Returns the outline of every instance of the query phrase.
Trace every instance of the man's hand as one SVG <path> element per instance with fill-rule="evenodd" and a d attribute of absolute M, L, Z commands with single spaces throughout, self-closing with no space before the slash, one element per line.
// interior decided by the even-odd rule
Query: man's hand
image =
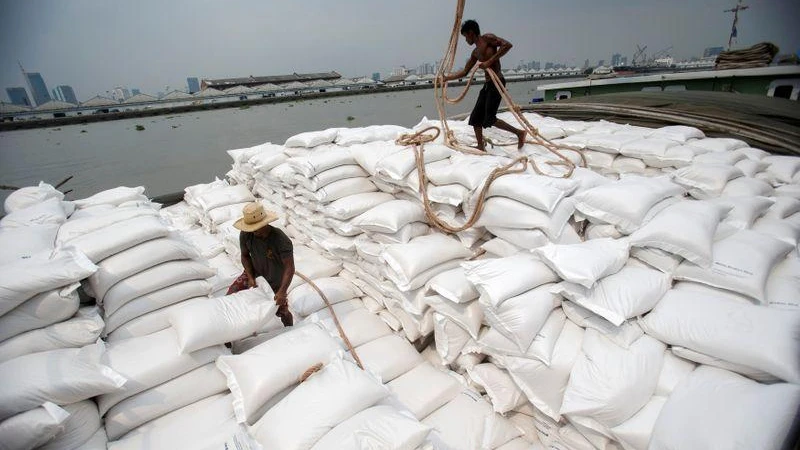
<path fill-rule="evenodd" d="M 491 58 L 490 60 L 483 61 L 479 63 L 479 68 L 484 70 L 491 67 L 494 63 Z"/>
<path fill-rule="evenodd" d="M 256 287 L 256 283 L 255 279 L 251 276 L 248 275 L 247 284 L 248 288 L 252 288 Z"/>
<path fill-rule="evenodd" d="M 278 306 L 284 306 L 288 304 L 288 297 L 286 293 L 284 292 L 280 292 L 280 291 L 275 294 L 274 299 L 274 300 Z"/>

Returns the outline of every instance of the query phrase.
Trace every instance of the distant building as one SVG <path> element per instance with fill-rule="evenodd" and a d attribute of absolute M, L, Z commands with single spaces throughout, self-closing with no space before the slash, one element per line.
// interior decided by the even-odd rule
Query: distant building
<path fill-rule="evenodd" d="M 621 60 L 621 64 L 622 66 L 626 66 L 628 63 L 628 58 L 626 57 L 622 57 Z"/>
<path fill-rule="evenodd" d="M 72 87 L 67 85 L 61 85 L 53 89 L 53 98 L 54 98 L 60 101 L 76 104 L 78 103 L 76 96 Z"/>
<path fill-rule="evenodd" d="M 296 73 L 286 75 L 264 76 L 251 76 L 244 78 L 204 79 L 201 82 L 200 89 L 204 90 L 208 88 L 212 88 L 222 90 L 237 86 L 253 87 L 265 84 L 279 84 L 296 82 L 307 83 L 319 80 L 329 81 L 333 82 L 340 79 L 341 75 L 335 71 L 330 72 L 298 74 Z"/>
<path fill-rule="evenodd" d="M 6 92 L 12 104 L 22 106 L 32 106 L 31 102 L 28 96 L 27 92 L 24 87 L 13 87 L 9 88 L 6 88 Z"/>
<path fill-rule="evenodd" d="M 416 70 L 416 74 L 421 75 L 433 74 L 435 73 L 434 66 L 433 64 L 427 63 L 422 63 Z"/>
<path fill-rule="evenodd" d="M 706 58 L 718 56 L 724 49 L 723 47 L 709 47 L 704 50 L 703 58 Z"/>
<path fill-rule="evenodd" d="M 552 69 L 554 65 L 554 63 L 550 62 L 546 62 L 545 65 L 545 70 L 550 69 Z"/>
<path fill-rule="evenodd" d="M 408 75 L 409 71 L 405 66 L 399 66 L 401 67 L 397 67 L 393 68 L 391 75 L 392 77 L 399 76 L 403 76 Z"/>
<path fill-rule="evenodd" d="M 380 73 L 378 72 L 374 72 L 372 75 L 372 80 L 378 82 L 376 81 L 380 81 Z"/>
<path fill-rule="evenodd" d="M 32 72 L 23 72 L 30 91 L 37 106 L 44 104 L 52 100 L 52 99 L 45 83 L 40 73 Z"/>
<path fill-rule="evenodd" d="M 141 94 L 141 93 L 140 89 L 136 88 L 132 88 L 131 91 L 131 96 L 135 96 Z"/>
<path fill-rule="evenodd" d="M 197 77 L 188 77 L 187 79 L 188 91 L 189 89 L 189 94 L 192 94 L 200 91 L 200 84 Z"/>
<path fill-rule="evenodd" d="M 599 60 L 597 65 L 599 66 L 603 66 L 605 65 L 605 61 L 606 60 L 603 59 Z"/>
<path fill-rule="evenodd" d="M 119 101 L 123 101 L 131 97 L 131 95 L 127 88 L 124 88 L 119 86 L 111 91 L 111 95 L 112 99 Z"/>
<path fill-rule="evenodd" d="M 621 54 L 615 52 L 612 56 L 611 61 L 611 65 L 614 67 L 622 65 L 621 60 Z"/>

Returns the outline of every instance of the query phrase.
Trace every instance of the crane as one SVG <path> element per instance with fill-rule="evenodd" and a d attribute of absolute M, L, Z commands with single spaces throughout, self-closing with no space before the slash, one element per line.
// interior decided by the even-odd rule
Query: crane
<path fill-rule="evenodd" d="M 737 26 L 739 17 L 738 16 L 739 11 L 744 11 L 750 7 L 742 4 L 742 0 L 739 0 L 737 5 L 733 8 L 728 10 L 724 10 L 724 12 L 734 12 L 733 22 L 728 44 L 728 50 L 730 50 L 734 42 L 736 42 L 738 35 Z"/>
<path fill-rule="evenodd" d="M 638 45 L 637 46 L 637 51 L 634 55 L 631 62 L 632 66 L 637 66 L 638 63 L 645 62 L 646 60 L 646 56 L 645 51 L 647 48 L 647 46 L 642 47 Z"/>

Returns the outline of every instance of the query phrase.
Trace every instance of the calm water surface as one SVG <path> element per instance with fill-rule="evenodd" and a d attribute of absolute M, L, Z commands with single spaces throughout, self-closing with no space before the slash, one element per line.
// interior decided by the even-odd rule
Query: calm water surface
<path fill-rule="evenodd" d="M 74 189 L 68 198 L 81 198 L 115 186 L 145 186 L 147 195 L 152 196 L 181 191 L 188 185 L 211 181 L 216 176 L 222 178 L 232 164 L 225 150 L 246 147 L 266 142 L 282 143 L 296 133 L 334 127 L 354 127 L 383 124 L 393 124 L 410 127 L 416 124 L 424 117 L 437 118 L 432 88 L 414 91 L 379 93 L 359 96 L 297 101 L 292 103 L 252 106 L 248 109 L 226 109 L 191 113 L 27 130 L 0 132 L 0 184 L 22 186 L 36 184 L 41 180 L 54 184 L 70 175 L 75 177 L 62 189 Z M 517 104 L 527 104 L 535 94 L 536 82 L 509 83 L 508 88 Z M 448 115 L 470 112 L 478 93 L 479 86 L 472 88 L 464 101 L 447 109 Z M 0 190 L 0 201 L 4 201 L 7 193 Z M 136 125 L 143 125 L 146 130 L 136 131 Z"/>

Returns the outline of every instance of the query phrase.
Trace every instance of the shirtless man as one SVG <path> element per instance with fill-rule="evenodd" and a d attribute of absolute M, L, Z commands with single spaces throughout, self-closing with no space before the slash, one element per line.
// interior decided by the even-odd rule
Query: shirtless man
<path fill-rule="evenodd" d="M 480 69 L 491 68 L 498 76 L 504 87 L 506 83 L 501 71 L 500 60 L 512 47 L 511 43 L 492 34 L 485 34 L 481 35 L 478 23 L 473 20 L 466 20 L 461 27 L 461 34 L 465 37 L 467 44 L 476 46 L 462 71 L 445 75 L 443 81 L 452 81 L 466 76 L 471 68 L 480 60 Z M 491 80 L 488 76 L 480 92 L 474 108 L 470 116 L 469 123 L 474 128 L 478 149 L 485 152 L 485 146 L 482 129 L 494 126 L 498 128 L 516 134 L 518 141 L 518 149 L 522 148 L 525 142 L 526 131 L 516 128 L 496 116 L 502 97 Z"/>

